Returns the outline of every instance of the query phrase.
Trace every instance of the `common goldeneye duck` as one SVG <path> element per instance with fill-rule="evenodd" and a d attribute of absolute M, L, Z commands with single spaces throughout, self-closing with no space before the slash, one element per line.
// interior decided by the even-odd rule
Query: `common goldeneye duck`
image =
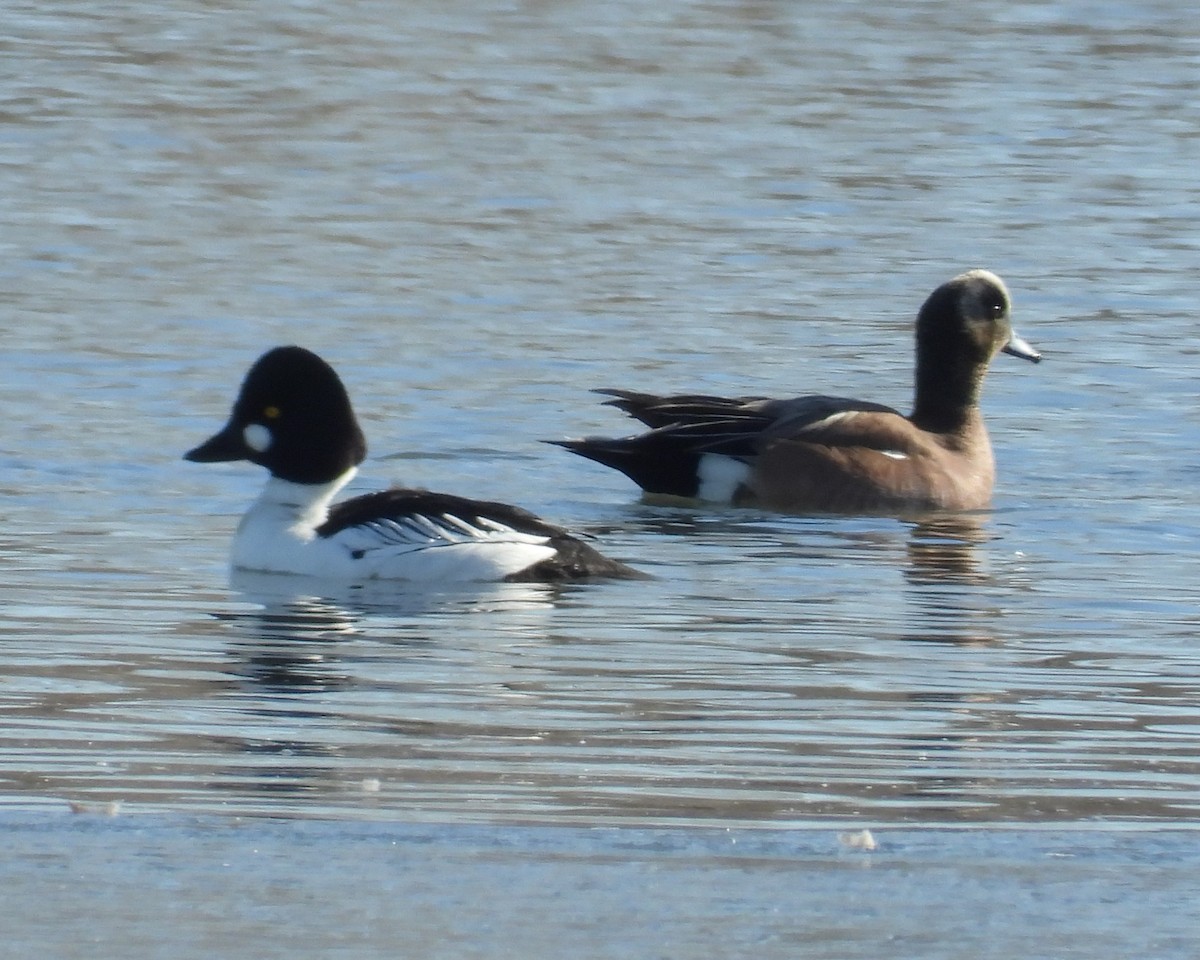
<path fill-rule="evenodd" d="M 985 373 L 999 351 L 1037 362 L 1041 355 L 1012 331 L 1010 295 L 1000 278 L 987 270 L 970 270 L 939 286 L 926 300 L 917 317 L 915 403 L 910 417 L 881 404 L 838 397 L 810 396 L 782 400 L 757 397 L 725 398 L 702 395 L 658 395 L 622 390 L 597 391 L 614 399 L 607 401 L 652 429 L 635 437 L 551 441 L 576 453 L 621 471 L 650 494 L 795 511 L 887 513 L 980 509 L 989 503 L 995 482 L 993 453 L 978 404 Z"/>
<path fill-rule="evenodd" d="M 268 350 L 249 370 L 224 429 L 184 456 L 195 463 L 247 460 L 265 467 L 271 474 L 262 493 L 242 519 L 233 543 L 233 567 L 247 570 L 320 576 L 346 581 L 380 579 L 434 582 L 493 581 L 551 581 L 595 577 L 642 577 L 637 571 L 602 554 L 570 533 L 518 507 L 414 489 L 390 489 L 332 504 L 333 497 L 353 478 L 366 453 L 366 444 L 345 388 L 335 371 L 317 355 L 295 345 Z"/>

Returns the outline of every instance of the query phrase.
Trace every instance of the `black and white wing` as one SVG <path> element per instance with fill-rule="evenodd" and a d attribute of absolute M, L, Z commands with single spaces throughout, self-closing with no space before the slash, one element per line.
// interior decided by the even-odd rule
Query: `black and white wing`
<path fill-rule="evenodd" d="M 393 489 L 354 498 L 333 506 L 327 520 L 317 530 L 318 536 L 347 550 L 366 577 L 430 581 L 558 580 L 587 577 L 626 577 L 639 575 L 629 567 L 607 558 L 570 533 L 516 506 L 418 490 Z"/>

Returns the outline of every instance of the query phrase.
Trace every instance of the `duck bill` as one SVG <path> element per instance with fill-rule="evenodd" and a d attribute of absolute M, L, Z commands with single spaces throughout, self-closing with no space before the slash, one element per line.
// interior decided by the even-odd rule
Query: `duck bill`
<path fill-rule="evenodd" d="M 184 460 L 195 462 L 224 462 L 246 459 L 246 448 L 239 431 L 228 425 L 223 430 L 200 445 L 184 454 Z"/>
<path fill-rule="evenodd" d="M 1009 342 L 1003 347 L 1001 352 L 1037 363 L 1042 359 L 1041 354 L 1022 338 L 1014 332 L 1010 335 Z"/>

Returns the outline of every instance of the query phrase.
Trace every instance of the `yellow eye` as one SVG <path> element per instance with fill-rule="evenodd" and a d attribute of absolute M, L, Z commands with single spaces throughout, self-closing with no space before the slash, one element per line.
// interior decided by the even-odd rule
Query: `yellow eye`
<path fill-rule="evenodd" d="M 277 406 L 272 405 L 266 407 L 263 411 L 263 416 L 267 419 L 271 420 L 279 418 L 281 411 Z"/>

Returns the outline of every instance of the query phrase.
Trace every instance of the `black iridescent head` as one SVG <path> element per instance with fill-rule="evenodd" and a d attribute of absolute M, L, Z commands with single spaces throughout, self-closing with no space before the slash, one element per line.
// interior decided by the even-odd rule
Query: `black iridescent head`
<path fill-rule="evenodd" d="M 330 482 L 362 462 L 366 454 L 365 439 L 355 417 L 347 392 L 336 372 L 316 354 L 295 345 L 272 349 L 257 360 L 246 376 L 227 425 L 209 440 L 184 455 L 188 461 L 203 462 L 246 460 L 266 467 L 275 476 L 288 481 L 313 484 Z"/>

